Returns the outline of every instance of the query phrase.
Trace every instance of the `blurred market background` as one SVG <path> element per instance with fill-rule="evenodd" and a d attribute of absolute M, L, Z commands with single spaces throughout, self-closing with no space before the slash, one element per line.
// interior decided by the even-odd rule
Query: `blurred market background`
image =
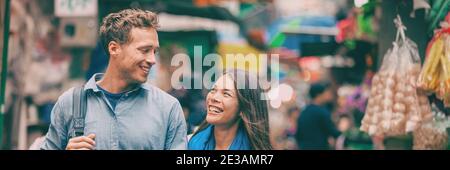
<path fill-rule="evenodd" d="M 450 7 L 450 0 L 9 0 L 0 0 L 0 18 L 2 61 L 2 83 L 0 103 L 4 105 L 0 114 L 0 149 L 27 150 L 36 139 L 46 134 L 50 120 L 50 114 L 53 106 L 60 94 L 71 87 L 82 84 L 95 73 L 104 71 L 107 65 L 108 58 L 98 42 L 98 30 L 101 19 L 110 13 L 129 8 L 146 9 L 158 13 L 160 23 L 159 36 L 161 48 L 159 62 L 151 71 L 149 82 L 176 97 L 182 105 L 190 133 L 205 119 L 204 101 L 207 90 L 173 90 L 169 82 L 175 68 L 170 65 L 171 57 L 178 53 L 185 53 L 194 58 L 194 46 L 202 46 L 202 57 L 213 52 L 223 56 L 228 53 L 257 54 L 278 54 L 280 58 L 280 68 L 278 74 L 280 78 L 280 94 L 278 98 L 273 98 L 269 101 L 271 140 L 275 149 L 286 150 L 298 149 L 295 137 L 297 121 L 303 108 L 309 103 L 308 90 L 312 83 L 326 81 L 331 82 L 334 95 L 334 102 L 329 108 L 336 126 L 343 134 L 329 145 L 334 149 L 364 150 L 369 149 L 413 149 L 413 135 L 409 133 L 401 136 L 370 136 L 360 130 L 370 92 L 372 77 L 380 67 L 384 55 L 395 40 L 397 29 L 393 21 L 399 13 L 407 29 L 405 35 L 417 44 L 422 63 L 426 57 L 427 46 L 449 11 Z M 448 115 L 450 110 L 444 106 L 439 98 L 430 95 L 430 100 L 435 106 L 436 111 Z M 194 77 L 203 74 L 193 72 Z M 440 149 L 448 149 L 447 143 Z M 444 136 L 448 142 L 447 130 Z"/>

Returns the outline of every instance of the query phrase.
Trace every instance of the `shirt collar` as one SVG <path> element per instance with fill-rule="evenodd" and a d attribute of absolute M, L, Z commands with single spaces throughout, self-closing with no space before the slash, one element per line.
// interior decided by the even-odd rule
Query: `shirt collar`
<path fill-rule="evenodd" d="M 104 73 L 97 73 L 92 76 L 85 85 L 84 90 L 88 90 L 91 89 L 95 92 L 99 92 L 101 90 L 97 87 L 97 83 L 96 82 L 100 80 L 104 75 Z M 141 88 L 146 90 L 150 90 L 151 89 L 151 85 L 146 82 L 146 83 L 141 84 L 140 87 Z M 137 91 L 135 90 L 130 90 L 133 91 Z"/>

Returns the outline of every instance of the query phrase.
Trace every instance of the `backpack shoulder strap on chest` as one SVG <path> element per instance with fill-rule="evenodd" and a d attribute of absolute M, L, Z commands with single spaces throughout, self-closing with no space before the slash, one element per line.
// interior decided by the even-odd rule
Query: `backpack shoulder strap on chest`
<path fill-rule="evenodd" d="M 70 138 L 81 136 L 85 135 L 84 134 L 85 121 L 87 102 L 87 97 L 85 89 L 84 91 L 84 86 L 80 86 L 82 87 L 77 87 L 74 89 L 73 96 L 73 108 L 72 114 L 73 112 L 73 117 L 72 122 L 73 120 L 72 127 L 71 134 L 70 133 Z"/>

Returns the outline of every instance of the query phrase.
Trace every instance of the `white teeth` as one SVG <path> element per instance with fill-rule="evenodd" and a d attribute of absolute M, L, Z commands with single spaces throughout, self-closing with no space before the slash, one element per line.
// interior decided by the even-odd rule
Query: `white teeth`
<path fill-rule="evenodd" d="M 210 106 L 209 109 L 209 111 L 217 113 L 219 113 L 224 112 L 219 108 L 214 106 Z"/>
<path fill-rule="evenodd" d="M 144 72 L 148 73 L 149 72 L 149 68 L 143 67 L 145 66 L 140 66 L 141 70 L 142 68 Z"/>

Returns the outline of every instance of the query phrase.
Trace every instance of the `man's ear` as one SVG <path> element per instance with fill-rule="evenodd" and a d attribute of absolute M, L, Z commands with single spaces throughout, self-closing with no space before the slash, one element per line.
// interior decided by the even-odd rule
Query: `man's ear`
<path fill-rule="evenodd" d="M 120 44 L 115 41 L 110 41 L 108 45 L 108 50 L 111 58 L 114 58 L 118 56 L 118 54 L 119 56 L 121 52 L 121 48 Z"/>

